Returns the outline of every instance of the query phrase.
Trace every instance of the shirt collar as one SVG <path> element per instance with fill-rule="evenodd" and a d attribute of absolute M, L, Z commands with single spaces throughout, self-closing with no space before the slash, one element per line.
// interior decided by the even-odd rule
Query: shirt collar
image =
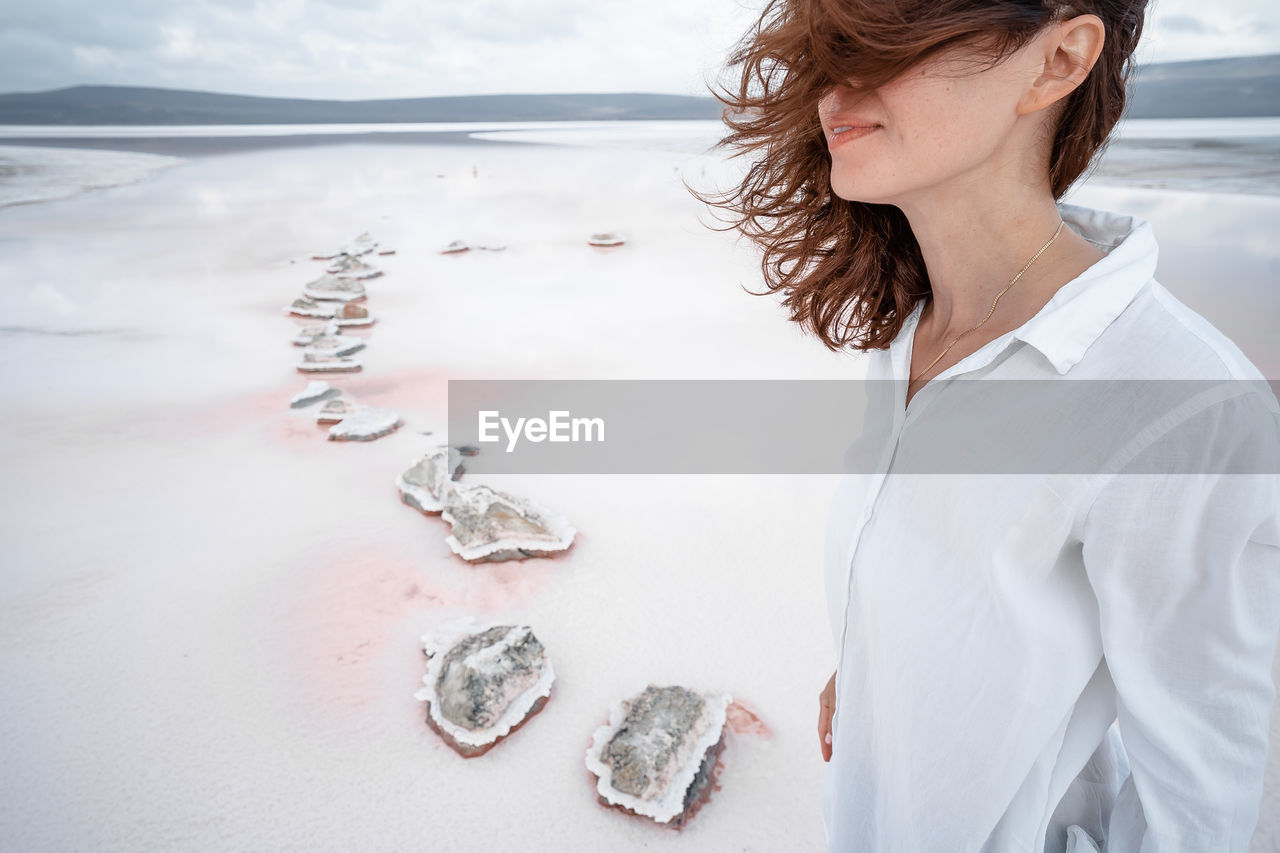
<path fill-rule="evenodd" d="M 1058 373 L 1063 374 L 1081 360 L 1088 348 L 1132 301 L 1142 287 L 1153 277 L 1157 259 L 1157 246 L 1150 223 L 1135 217 L 1063 203 L 1057 206 L 1067 225 L 1107 254 L 1079 276 L 1061 287 L 1037 314 L 1012 333 L 1012 337 L 1025 342 L 1039 351 L 1051 362 Z"/>
<path fill-rule="evenodd" d="M 1128 305 L 1154 274 L 1157 257 L 1157 245 L 1149 222 L 1138 218 L 1061 202 L 1057 207 L 1067 225 L 1107 254 L 1084 272 L 1058 289 L 1050 300 L 1028 321 L 1008 335 L 1005 345 L 1015 340 L 1023 341 L 1043 354 L 1059 374 L 1064 374 L 1081 359 L 1088 348 Z M 910 343 L 925 302 L 920 299 L 906 319 L 890 347 L 890 356 L 899 374 L 906 369 L 905 362 L 910 356 Z"/>

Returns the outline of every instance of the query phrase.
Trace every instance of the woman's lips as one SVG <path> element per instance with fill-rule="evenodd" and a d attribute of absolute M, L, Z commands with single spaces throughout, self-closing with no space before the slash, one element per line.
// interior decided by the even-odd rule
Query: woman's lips
<path fill-rule="evenodd" d="M 870 124 L 868 125 L 839 125 L 834 127 L 828 139 L 828 149 L 833 149 L 852 140 L 860 138 L 880 129 L 881 125 Z"/>

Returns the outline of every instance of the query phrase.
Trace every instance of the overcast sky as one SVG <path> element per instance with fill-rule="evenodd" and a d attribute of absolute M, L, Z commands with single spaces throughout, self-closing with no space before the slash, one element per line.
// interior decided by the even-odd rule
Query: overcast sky
<path fill-rule="evenodd" d="M 703 81 L 713 79 L 731 44 L 748 27 L 763 0 L 266 0 L 38 0 L 10 4 L 0 18 L 0 91 L 34 91 L 80 84 L 143 85 L 261 95 L 350 99 L 515 92 L 608 92 L 631 91 L 706 94 Z M 1280 52 L 1280 4 L 1274 0 L 1156 0 L 1138 58 L 1147 62 Z"/>

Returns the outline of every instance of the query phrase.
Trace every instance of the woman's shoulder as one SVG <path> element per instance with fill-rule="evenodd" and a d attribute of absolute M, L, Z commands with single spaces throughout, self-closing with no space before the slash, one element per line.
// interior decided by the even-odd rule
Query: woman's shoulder
<path fill-rule="evenodd" d="M 1099 378 L 1263 381 L 1263 374 L 1229 337 L 1206 318 L 1176 297 L 1153 277 L 1106 330 L 1100 335 L 1082 361 L 1083 372 Z"/>

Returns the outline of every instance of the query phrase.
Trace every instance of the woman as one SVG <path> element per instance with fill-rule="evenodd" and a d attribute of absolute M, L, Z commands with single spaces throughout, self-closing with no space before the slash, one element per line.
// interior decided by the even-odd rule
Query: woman
<path fill-rule="evenodd" d="M 840 482 L 828 522 L 826 586 L 838 668 L 821 694 L 818 732 L 826 770 L 821 814 L 830 850 L 851 851 L 1246 851 L 1258 817 L 1274 688 L 1269 675 L 1280 621 L 1280 493 L 1275 462 L 1280 410 L 1257 370 L 1228 339 L 1153 280 L 1157 247 L 1147 222 L 1057 202 L 1096 157 L 1120 115 L 1145 3 L 1131 0 L 1045 2 L 773 0 L 731 59 L 742 72 L 738 91 L 719 94 L 731 132 L 721 144 L 760 154 L 735 189 L 709 202 L 734 214 L 733 226 L 762 246 L 765 278 L 797 320 L 833 349 L 852 346 L 867 352 L 867 377 L 888 390 L 890 405 L 852 450 L 856 468 Z M 993 381 L 1024 390 L 975 405 L 946 405 L 972 384 L 951 379 Z M 1088 389 L 1087 395 L 1045 394 L 1045 389 Z M 1035 416 L 1028 394 L 1049 407 Z"/>

